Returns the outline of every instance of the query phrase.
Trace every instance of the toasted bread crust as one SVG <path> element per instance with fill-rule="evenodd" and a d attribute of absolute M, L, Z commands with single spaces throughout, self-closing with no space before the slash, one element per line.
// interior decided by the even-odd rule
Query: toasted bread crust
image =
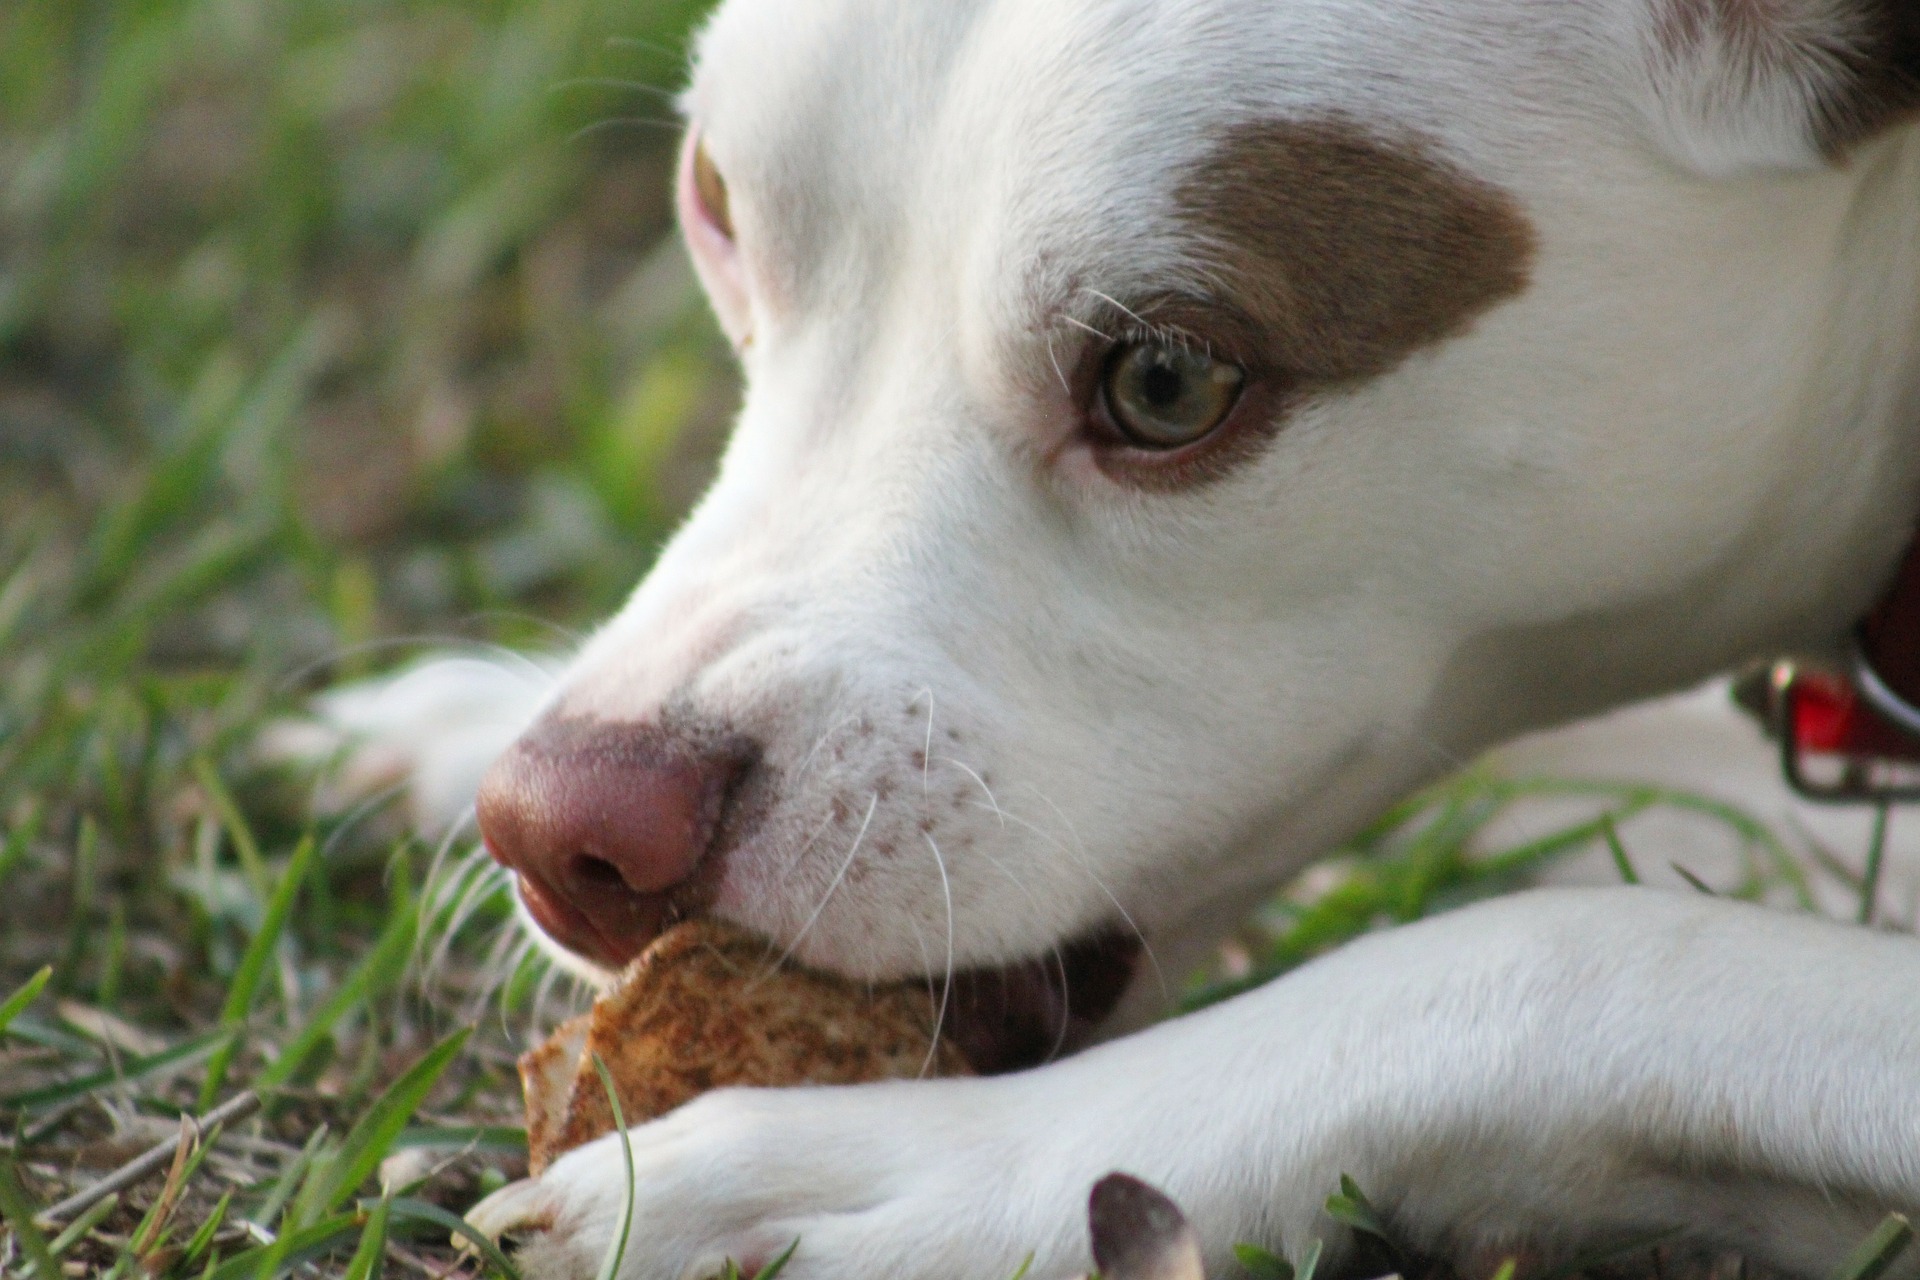
<path fill-rule="evenodd" d="M 791 965 L 779 965 L 777 952 L 765 941 L 715 921 L 680 924 L 655 941 L 589 1013 L 566 1023 L 519 1062 L 526 1099 L 531 1171 L 537 1175 L 559 1155 L 614 1129 L 613 1114 L 591 1060 L 596 1053 L 609 1069 L 628 1125 L 656 1118 L 713 1089 L 734 1086 L 801 1086 L 973 1074 L 960 1051 L 933 1036 L 936 1003 L 924 985 L 868 986 Z"/>

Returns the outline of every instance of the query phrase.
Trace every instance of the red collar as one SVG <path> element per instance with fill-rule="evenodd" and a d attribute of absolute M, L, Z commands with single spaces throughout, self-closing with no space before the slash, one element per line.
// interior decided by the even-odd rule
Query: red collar
<path fill-rule="evenodd" d="M 1889 592 L 1855 630 L 1850 666 L 1842 672 L 1781 661 L 1769 670 L 1767 704 L 1789 782 L 1802 794 L 1820 801 L 1881 803 L 1920 799 L 1920 538 L 1915 538 Z"/>

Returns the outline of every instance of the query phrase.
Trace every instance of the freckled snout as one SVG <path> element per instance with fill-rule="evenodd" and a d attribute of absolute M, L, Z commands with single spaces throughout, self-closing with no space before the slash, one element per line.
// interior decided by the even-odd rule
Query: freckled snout
<path fill-rule="evenodd" d="M 731 803 L 759 753 L 740 737 L 574 717 L 548 717 L 531 728 L 488 770 L 476 799 L 479 826 L 491 857 L 517 874 L 521 898 L 538 925 L 565 948 L 609 968 L 626 964 L 666 927 L 678 904 L 675 892 L 686 887 L 713 852 Z"/>

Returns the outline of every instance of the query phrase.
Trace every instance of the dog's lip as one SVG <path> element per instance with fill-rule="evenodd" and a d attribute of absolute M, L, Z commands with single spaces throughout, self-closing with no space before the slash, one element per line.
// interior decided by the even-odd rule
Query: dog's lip
<path fill-rule="evenodd" d="M 610 970 L 618 970 L 640 950 L 642 945 L 629 940 L 610 939 L 583 913 L 569 904 L 562 895 L 552 892 L 538 880 L 525 874 L 515 876 L 518 897 L 538 928 L 545 934 L 595 964 Z"/>
<path fill-rule="evenodd" d="M 1044 957 L 994 968 L 958 972 L 944 993 L 936 982 L 933 996 L 944 1001 L 942 1033 L 981 1075 L 1002 1074 L 1038 1066 L 1083 1047 L 1116 1007 L 1132 981 L 1144 949 L 1136 933 L 1107 928 L 1055 949 Z"/>

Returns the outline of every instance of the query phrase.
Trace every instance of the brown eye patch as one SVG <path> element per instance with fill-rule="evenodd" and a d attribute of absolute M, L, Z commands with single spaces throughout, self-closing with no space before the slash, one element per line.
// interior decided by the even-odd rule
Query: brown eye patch
<path fill-rule="evenodd" d="M 1233 127 L 1176 189 L 1176 207 L 1196 238 L 1198 264 L 1230 304 L 1263 329 L 1274 363 L 1304 387 L 1336 385 L 1380 375 L 1418 350 L 1463 333 L 1479 315 L 1526 288 L 1535 239 L 1531 225 L 1510 195 L 1446 162 L 1416 141 L 1384 141 L 1345 119 L 1255 121 Z"/>

